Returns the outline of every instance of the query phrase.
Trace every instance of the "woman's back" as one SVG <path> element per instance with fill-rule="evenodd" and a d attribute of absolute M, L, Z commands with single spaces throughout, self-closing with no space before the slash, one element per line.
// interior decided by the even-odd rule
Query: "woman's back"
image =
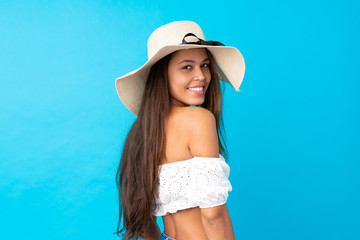
<path fill-rule="evenodd" d="M 197 107 L 173 107 L 171 112 L 167 120 L 166 131 L 166 152 L 165 150 L 166 159 L 162 159 L 161 164 L 169 164 L 193 158 L 194 156 L 203 157 L 219 157 L 218 145 L 218 141 L 214 116 L 213 116 L 211 112 L 203 108 Z M 199 207 L 195 207 L 179 211 L 175 213 L 163 216 L 164 227 L 165 231 L 170 237 L 178 239 L 208 239 L 203 225 L 201 211 Z"/>

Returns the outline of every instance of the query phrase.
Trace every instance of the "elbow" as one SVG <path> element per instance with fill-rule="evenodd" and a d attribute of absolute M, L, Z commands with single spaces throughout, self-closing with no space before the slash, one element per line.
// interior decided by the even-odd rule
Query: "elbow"
<path fill-rule="evenodd" d="M 231 240 L 235 239 L 234 236 L 233 228 L 231 222 L 226 205 L 225 204 L 220 206 L 211 208 L 201 209 L 202 220 L 205 231 L 209 240 L 220 239 L 227 239 Z"/>
<path fill-rule="evenodd" d="M 202 214 L 202 218 L 203 224 L 204 224 L 214 229 L 218 229 L 223 227 L 226 225 L 226 221 L 225 217 L 221 212 L 217 211 L 209 211 L 204 214 Z"/>
<path fill-rule="evenodd" d="M 203 217 L 203 224 L 204 224 L 213 229 L 222 229 L 226 224 L 225 218 L 223 216 L 219 216 L 215 218 L 209 218 Z"/>

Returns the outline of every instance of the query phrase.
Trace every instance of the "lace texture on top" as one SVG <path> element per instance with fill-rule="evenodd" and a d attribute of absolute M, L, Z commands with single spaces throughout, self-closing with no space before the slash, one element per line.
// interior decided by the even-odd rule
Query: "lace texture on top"
<path fill-rule="evenodd" d="M 219 206 L 226 203 L 228 197 L 228 193 L 233 189 L 228 179 L 230 171 L 230 168 L 221 154 L 219 158 L 195 157 L 190 159 L 162 165 L 159 168 L 160 173 L 159 178 L 159 184 L 158 196 L 156 201 L 154 215 L 157 216 L 163 216 L 170 213 L 174 213 L 180 210 L 196 207 L 205 208 Z"/>

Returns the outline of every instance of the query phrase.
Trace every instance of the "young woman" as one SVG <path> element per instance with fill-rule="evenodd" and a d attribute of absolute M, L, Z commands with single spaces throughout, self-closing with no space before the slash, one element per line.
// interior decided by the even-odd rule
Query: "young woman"
<path fill-rule="evenodd" d="M 126 107 L 138 116 L 126 138 L 117 175 L 120 214 L 118 228 L 118 233 L 124 233 L 124 239 L 183 239 L 234 239 L 234 233 L 226 203 L 228 193 L 232 188 L 228 179 L 229 168 L 224 159 L 226 153 L 222 137 L 222 97 L 219 79 L 229 83 L 238 91 L 244 75 L 245 65 L 241 53 L 235 48 L 213 41 L 206 41 L 201 29 L 195 22 L 181 21 L 164 25 L 153 32 L 148 41 L 148 62 L 140 68 L 116 80 L 116 87 L 120 98 Z M 155 216 L 163 216 L 164 231 L 161 235 Z M 120 227 L 121 218 L 124 224 Z"/>

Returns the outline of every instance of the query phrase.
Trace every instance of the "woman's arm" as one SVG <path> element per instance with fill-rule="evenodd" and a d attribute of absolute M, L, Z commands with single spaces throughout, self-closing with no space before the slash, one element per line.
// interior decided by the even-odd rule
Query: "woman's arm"
<path fill-rule="evenodd" d="M 189 131 L 189 147 L 191 152 L 194 156 L 207 157 L 219 157 L 219 147 L 216 124 L 214 115 L 208 110 L 201 108 L 193 108 L 192 113 L 194 114 L 191 119 L 192 119 Z M 209 240 L 224 240 L 222 239 L 230 240 L 235 239 L 233 228 L 226 204 L 220 206 L 209 208 L 202 208 L 201 211 L 202 222 L 207 236 Z"/>
<path fill-rule="evenodd" d="M 224 239 L 231 240 L 235 239 L 234 232 L 232 224 L 226 204 L 211 208 L 205 208 L 201 209 L 202 220 L 205 231 L 207 236 L 209 240 L 217 240 Z"/>

